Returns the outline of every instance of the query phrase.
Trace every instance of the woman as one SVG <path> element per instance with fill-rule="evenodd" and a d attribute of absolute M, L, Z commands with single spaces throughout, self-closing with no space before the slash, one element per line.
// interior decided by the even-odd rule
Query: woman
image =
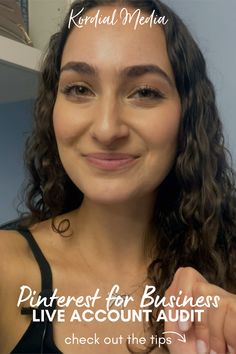
<path fill-rule="evenodd" d="M 87 0 L 74 2 L 61 31 L 52 37 L 43 65 L 41 85 L 35 109 L 35 129 L 27 145 L 26 160 L 30 175 L 27 198 L 30 215 L 22 219 L 16 230 L 1 231 L 1 255 L 1 352 L 23 353 L 120 353 L 137 352 L 137 347 L 142 348 L 144 353 L 160 353 L 166 350 L 172 354 L 234 353 L 236 349 L 235 329 L 236 323 L 236 258 L 235 191 L 233 173 L 227 162 L 221 124 L 216 107 L 213 87 L 207 76 L 204 58 L 188 31 L 181 21 L 169 8 L 159 1 L 141 1 Z M 93 311 L 106 307 L 105 299 L 115 283 L 119 288 L 107 310 L 119 308 L 116 299 L 134 298 L 123 308 L 137 310 L 147 285 L 154 285 L 156 289 L 152 297 L 186 296 L 196 298 L 218 295 L 220 299 L 218 308 L 205 306 L 200 320 L 196 316 L 189 321 L 156 321 L 160 309 L 152 305 L 152 314 L 147 322 L 69 321 L 77 306 L 72 301 L 66 310 L 66 321 L 48 319 L 36 322 L 42 312 L 32 310 L 39 294 L 49 299 L 56 288 L 59 296 L 85 296 L 93 294 L 99 287 L 99 296 L 93 307 Z M 146 21 L 140 22 L 134 30 L 134 21 L 122 22 L 121 11 L 124 7 L 130 14 L 139 9 Z M 151 26 L 148 18 L 154 10 L 161 17 L 169 20 L 166 24 Z M 147 338 L 142 342 L 130 341 L 127 349 L 126 339 L 130 335 Z M 121 343 L 104 343 L 104 337 L 119 338 Z M 152 334 L 158 334 L 164 341 L 150 340 Z M 54 302 L 48 311 L 51 317 L 56 306 Z M 95 16 L 100 16 L 100 22 L 95 26 Z M 87 22 L 78 21 L 87 15 Z M 190 304 L 183 307 L 190 312 Z M 72 333 L 77 340 L 72 341 Z"/>

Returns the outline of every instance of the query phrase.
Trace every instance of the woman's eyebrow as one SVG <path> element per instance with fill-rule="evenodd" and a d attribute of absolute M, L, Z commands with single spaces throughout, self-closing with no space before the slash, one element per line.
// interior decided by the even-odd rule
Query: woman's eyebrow
<path fill-rule="evenodd" d="M 152 74 L 156 74 L 161 77 L 173 88 L 174 84 L 173 82 L 167 73 L 157 65 L 153 64 L 141 64 L 139 65 L 128 66 L 120 70 L 120 75 L 129 78 L 133 78 L 141 76 L 147 74 L 151 73 Z M 84 74 L 92 76 L 99 76 L 97 68 L 85 62 L 77 62 L 71 61 L 67 63 L 61 68 L 60 73 L 64 71 L 74 71 L 78 73 Z"/>
<path fill-rule="evenodd" d="M 167 73 L 157 65 L 153 64 L 140 64 L 142 65 L 138 65 L 130 66 L 125 68 L 121 70 L 122 75 L 126 76 L 129 78 L 138 77 L 147 74 L 156 74 L 162 78 L 172 87 L 174 86 L 174 85 L 171 79 Z"/>
<path fill-rule="evenodd" d="M 96 68 L 85 62 L 77 62 L 71 61 L 67 63 L 60 69 L 60 73 L 62 73 L 64 71 L 74 71 L 83 74 L 85 74 L 93 76 L 98 76 L 98 71 Z"/>

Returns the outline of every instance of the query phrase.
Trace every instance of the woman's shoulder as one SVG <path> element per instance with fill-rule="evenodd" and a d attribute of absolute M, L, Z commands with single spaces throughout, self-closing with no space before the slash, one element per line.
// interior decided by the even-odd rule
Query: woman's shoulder
<path fill-rule="evenodd" d="M 0 225 L 0 270 L 5 266 L 8 267 L 12 266 L 17 272 L 17 266 L 21 269 L 31 263 L 37 264 L 32 247 L 32 243 L 37 244 L 38 248 L 43 254 L 48 261 L 57 258 L 57 254 L 63 250 L 63 239 L 54 229 L 52 225 L 52 219 L 49 219 L 28 225 L 21 222 L 13 222 L 2 225 Z M 57 227 L 61 221 L 70 219 L 71 215 L 66 214 L 58 216 L 55 221 Z"/>
<path fill-rule="evenodd" d="M 1 262 L 5 260 L 9 260 L 9 257 L 14 256 L 12 260 L 16 259 L 19 254 L 23 252 L 23 253 L 26 252 L 26 247 L 27 249 L 25 242 L 19 233 L 18 230 L 12 229 L 1 229 L 0 227 L 0 252 L 1 256 L 0 258 Z"/>
<path fill-rule="evenodd" d="M 17 221 L 10 222 L 2 225 L 0 225 L 0 247 L 7 247 L 8 252 L 17 252 L 18 254 L 23 251 L 27 251 L 29 248 L 27 233 L 32 235 L 32 231 L 37 235 L 42 233 L 42 236 L 47 235 L 49 227 L 50 220 L 48 220 L 32 224 L 27 225 L 22 222 L 17 220 Z"/>
<path fill-rule="evenodd" d="M 7 298 L 16 297 L 21 285 L 26 283 L 32 284 L 36 288 L 40 287 L 40 275 L 39 271 L 38 266 L 32 253 L 28 243 L 24 236 L 21 234 L 19 229 L 2 228 L 0 227 L 0 279 L 1 277 L 0 286 L 0 306 L 5 303 Z"/>
<path fill-rule="evenodd" d="M 27 245 L 25 241 L 21 236 L 17 230 L 12 229 L 0 229 L 0 262 L 1 282 L 6 284 L 13 281 L 19 277 L 25 264 L 25 261 L 28 257 L 28 250 Z"/>
<path fill-rule="evenodd" d="M 23 278 L 27 273 L 27 268 L 29 269 L 35 261 L 30 248 L 29 243 L 24 235 L 29 229 L 25 227 L 22 227 L 20 223 L 14 221 L 0 226 L 0 264 L 1 280 L 4 279 L 8 283 L 7 279 L 12 282 L 16 278 Z"/>

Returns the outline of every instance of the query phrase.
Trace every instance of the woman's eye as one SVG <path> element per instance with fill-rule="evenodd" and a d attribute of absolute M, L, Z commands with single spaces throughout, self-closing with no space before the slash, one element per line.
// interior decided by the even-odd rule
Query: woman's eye
<path fill-rule="evenodd" d="M 153 88 L 147 87 L 143 87 L 137 90 L 128 97 L 130 98 L 147 99 L 156 100 L 160 99 L 164 99 L 165 98 L 164 94 L 163 94 L 158 90 Z"/>
<path fill-rule="evenodd" d="M 66 95 L 66 96 L 79 97 L 85 97 L 92 96 L 94 95 L 92 91 L 87 87 L 83 85 L 75 84 L 69 84 L 62 89 L 62 93 Z"/>

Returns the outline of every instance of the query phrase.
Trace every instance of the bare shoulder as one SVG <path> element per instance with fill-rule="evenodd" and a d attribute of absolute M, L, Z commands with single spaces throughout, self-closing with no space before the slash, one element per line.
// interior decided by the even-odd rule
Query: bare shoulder
<path fill-rule="evenodd" d="M 0 314 L 0 331 L 1 335 L 1 339 L 0 352 L 4 348 L 11 348 L 19 339 L 24 330 L 28 324 L 28 319 L 21 316 L 20 309 L 17 305 L 17 303 L 22 285 L 28 285 L 37 291 L 40 287 L 40 275 L 32 255 L 28 244 L 24 237 L 17 230 L 0 230 Z M 7 335 L 11 332 L 11 338 Z M 6 350 L 5 352 L 11 352 Z"/>
<path fill-rule="evenodd" d="M 32 252 L 32 250 L 26 238 L 22 235 L 20 231 L 16 230 L 0 230 L 0 268 L 2 269 L 6 268 L 8 275 L 10 271 L 15 272 L 24 270 L 25 275 L 27 272 L 27 268 L 32 262 L 36 264 L 35 258 Z M 44 245 L 49 238 L 50 220 L 48 220 L 31 226 L 29 229 L 33 235 L 37 243 L 41 246 L 45 247 Z"/>
<path fill-rule="evenodd" d="M 18 231 L 14 230 L 0 230 L 0 255 L 1 253 L 0 261 L 1 263 L 7 260 L 8 261 L 13 254 L 15 259 L 18 255 L 23 252 L 26 252 L 27 248 L 27 245 L 24 239 L 19 233 Z"/>
<path fill-rule="evenodd" d="M 16 291 L 20 286 L 26 282 L 30 282 L 33 277 L 40 282 L 39 271 L 37 265 L 28 243 L 24 237 L 16 230 L 0 230 L 0 298 L 0 302 L 2 295 L 5 299 L 9 294 Z"/>
<path fill-rule="evenodd" d="M 19 272 L 22 268 L 24 260 L 28 258 L 28 251 L 27 244 L 23 237 L 15 230 L 0 230 L 0 264 L 1 284 L 5 283 L 9 279 L 13 280 L 15 278 L 14 275 L 19 276 Z"/>
<path fill-rule="evenodd" d="M 8 306 L 7 304 L 13 297 L 16 298 L 16 294 L 18 289 L 24 278 L 24 256 L 27 255 L 27 248 L 25 243 L 22 237 L 16 231 L 10 230 L 0 230 L 0 295 L 0 310 L 2 314 Z"/>

